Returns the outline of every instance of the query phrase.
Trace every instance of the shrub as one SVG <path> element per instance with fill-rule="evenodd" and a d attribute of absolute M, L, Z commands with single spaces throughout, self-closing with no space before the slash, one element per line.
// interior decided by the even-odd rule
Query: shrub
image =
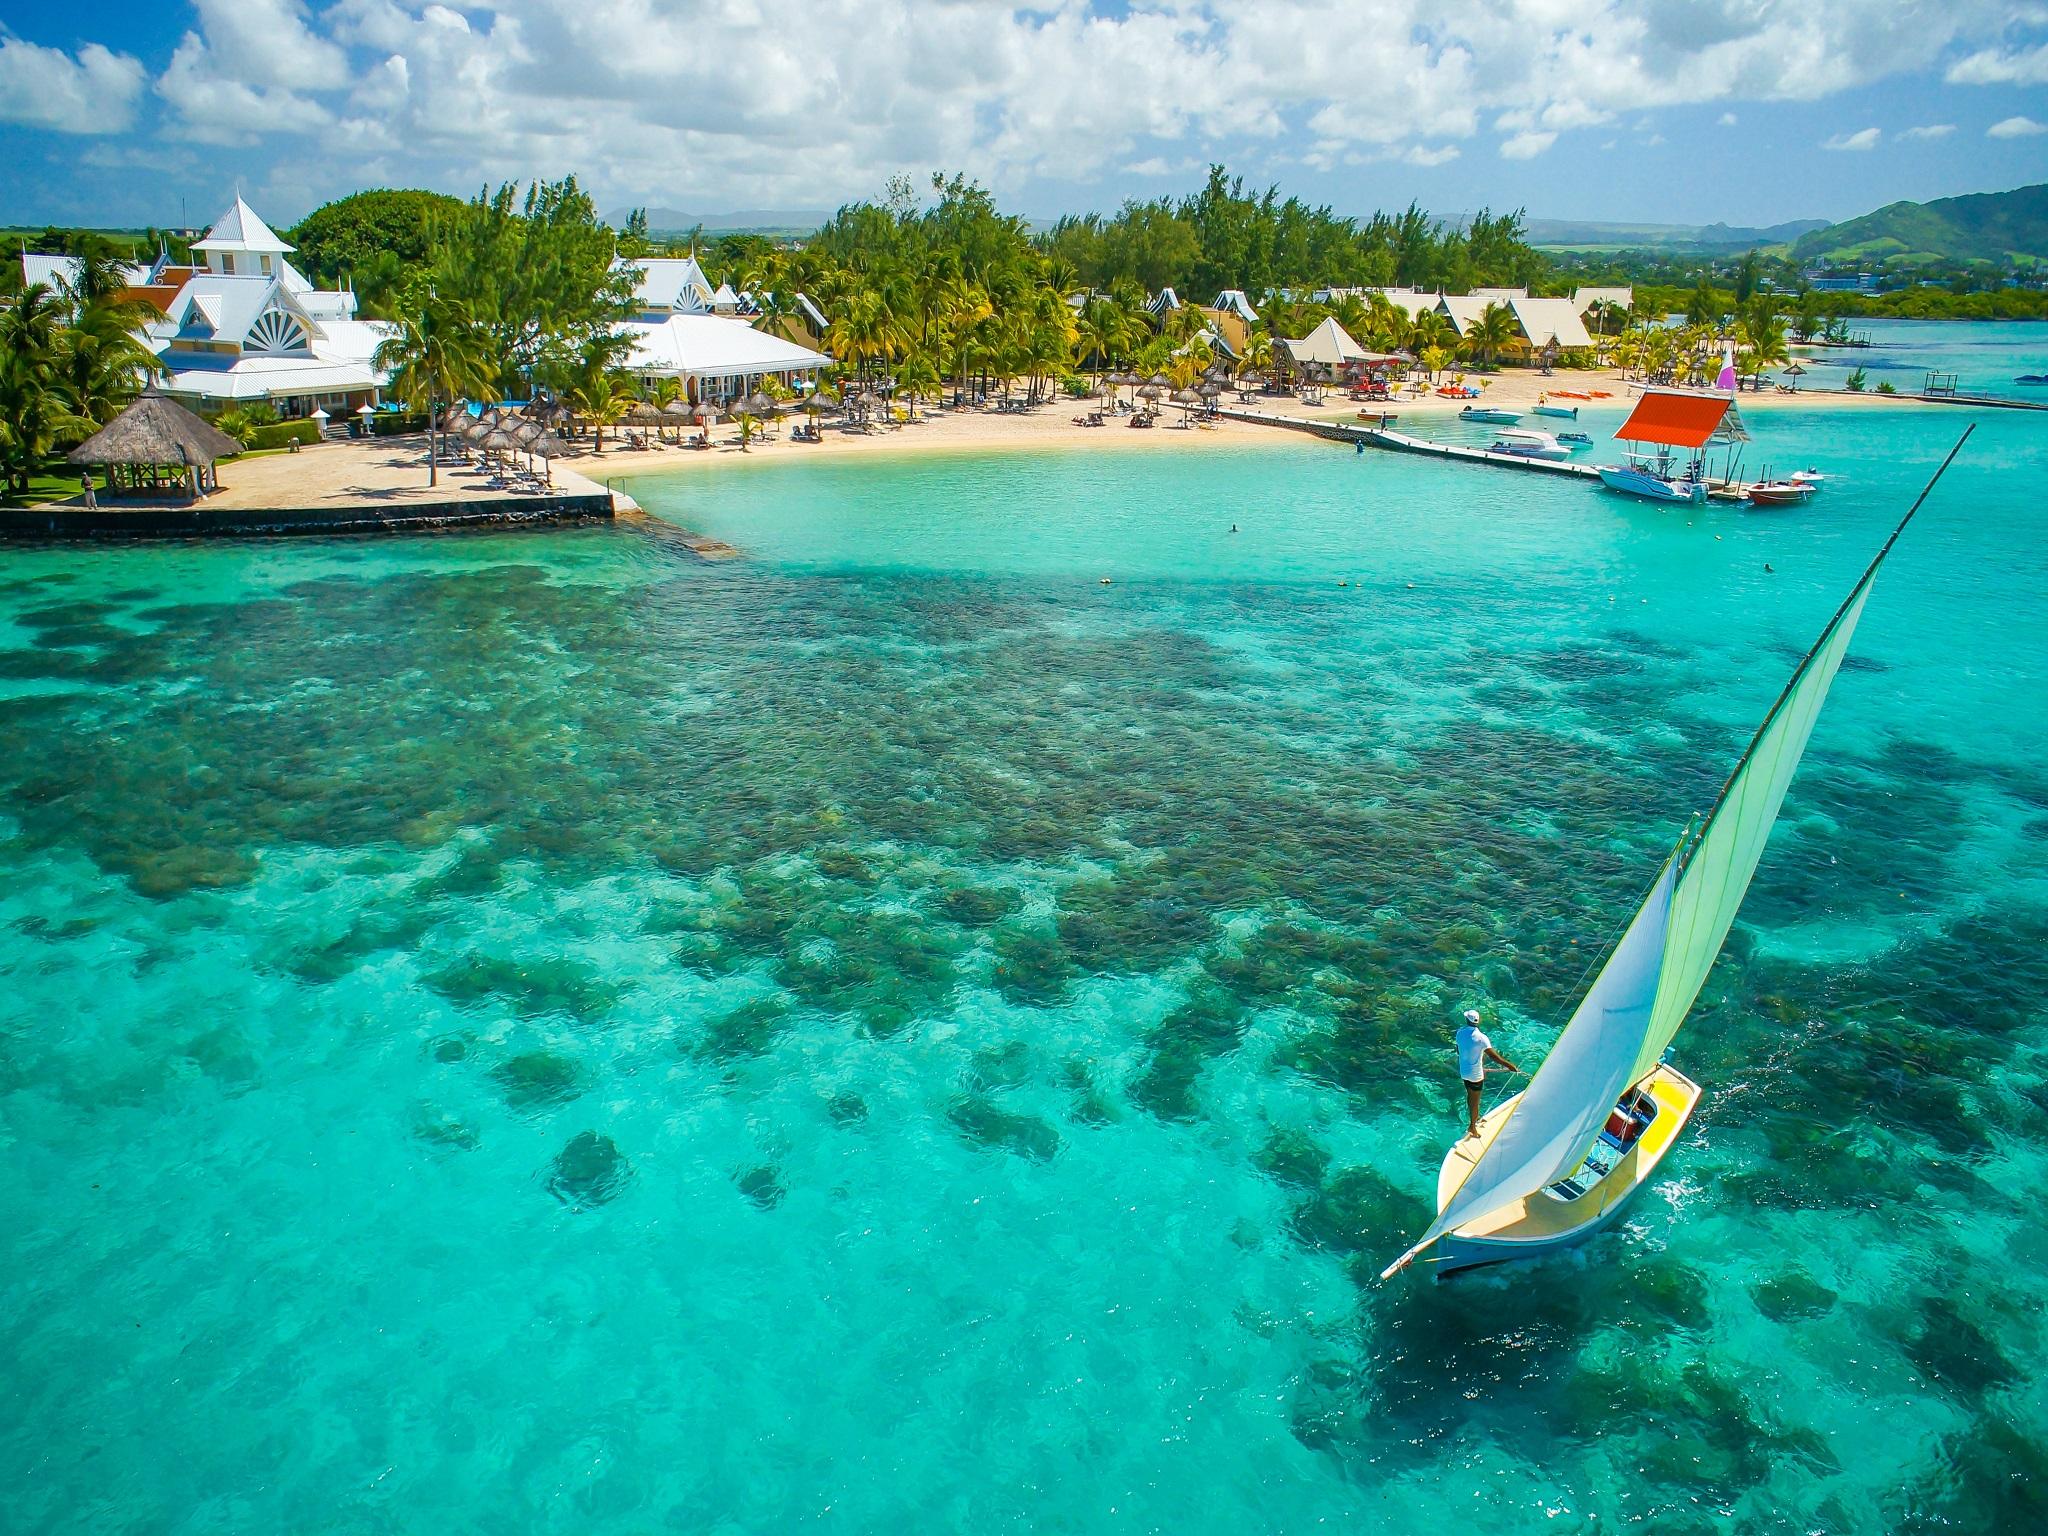
<path fill-rule="evenodd" d="M 1893 394 L 1897 393 L 1894 385 L 1889 381 L 1882 381 L 1878 384 L 1876 392 L 1884 394 Z"/>
<path fill-rule="evenodd" d="M 371 436 L 388 436 L 426 431 L 427 419 L 425 413 L 405 412 L 380 412 L 369 418 Z"/>
<path fill-rule="evenodd" d="M 318 425 L 310 419 L 255 426 L 238 435 L 246 449 L 268 449 L 284 447 L 291 443 L 310 444 L 320 441 Z"/>
<path fill-rule="evenodd" d="M 1845 382 L 1845 387 L 1851 392 L 1863 392 L 1868 377 L 1864 368 L 1858 367 L 1849 376 Z"/>

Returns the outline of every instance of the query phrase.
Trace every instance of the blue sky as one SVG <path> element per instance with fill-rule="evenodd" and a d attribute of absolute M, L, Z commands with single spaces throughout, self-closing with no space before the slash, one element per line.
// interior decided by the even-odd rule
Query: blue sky
<path fill-rule="evenodd" d="M 467 194 L 486 181 L 577 172 L 607 211 L 642 203 L 696 211 L 827 207 L 876 192 L 890 173 L 962 169 L 991 185 L 1007 207 L 1040 217 L 1193 187 L 1209 161 L 1354 213 L 1416 201 L 1441 214 L 1524 205 L 1535 217 L 1749 223 L 1848 216 L 1888 202 L 2048 181 L 2048 5 L 1997 0 L 1162 0 L 1158 4 L 1046 0 L 1026 9 L 978 0 L 109 0 L 92 7 L 0 0 L 0 222 L 205 223 L 239 188 L 279 224 L 361 185 L 418 185 Z"/>

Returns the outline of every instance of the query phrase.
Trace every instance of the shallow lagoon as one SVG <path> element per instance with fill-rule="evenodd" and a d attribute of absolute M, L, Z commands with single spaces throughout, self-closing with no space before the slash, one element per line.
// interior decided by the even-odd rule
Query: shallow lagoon
<path fill-rule="evenodd" d="M 1230 450 L 726 466 L 634 487 L 653 509 L 750 551 L 721 568 L 629 531 L 0 556 L 0 1120 L 5 1479 L 23 1530 L 788 1528 L 1299 1529 L 1344 1518 L 1523 1530 L 1655 1517 L 1663 1530 L 1990 1529 L 2038 1514 L 2048 1226 L 2027 1194 L 2043 1173 L 2047 566 L 2037 504 L 2048 434 L 2030 417 L 1992 417 L 1883 578 L 1736 937 L 1680 1047 L 1709 1093 L 1665 1180 L 1582 1258 L 1438 1287 L 1368 1283 L 1419 1220 L 1454 1116 L 1445 1034 L 1452 1009 L 1484 998 L 1530 1056 L 1875 544 L 1965 420 L 1959 412 L 1757 413 L 1758 450 L 1841 472 L 1808 509 L 1673 517 L 1572 484 L 1293 443 Z"/>

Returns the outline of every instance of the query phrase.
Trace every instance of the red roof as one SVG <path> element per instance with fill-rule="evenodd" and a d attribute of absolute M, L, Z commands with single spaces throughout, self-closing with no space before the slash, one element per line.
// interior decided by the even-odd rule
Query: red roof
<path fill-rule="evenodd" d="M 1719 429 L 1733 402 L 1723 398 L 1652 390 L 1645 392 L 1616 436 L 1624 440 L 1695 449 L 1705 446 Z"/>

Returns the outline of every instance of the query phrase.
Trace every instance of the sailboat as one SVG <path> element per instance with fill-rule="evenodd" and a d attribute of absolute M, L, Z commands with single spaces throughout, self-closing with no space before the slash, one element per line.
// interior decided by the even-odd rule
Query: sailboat
<path fill-rule="evenodd" d="M 1881 565 L 1974 428 L 1965 431 L 1794 672 L 1704 817 L 1693 821 L 1659 871 L 1650 891 L 1529 1084 L 1482 1118 L 1479 1134 L 1454 1144 L 1443 1161 L 1438 1182 L 1438 1217 L 1382 1275 L 1385 1280 L 1432 1248 L 1437 1276 L 1476 1266 L 1536 1257 L 1582 1243 L 1613 1222 L 1670 1152 L 1702 1093 L 1701 1087 L 1665 1059 L 1733 924 L 1830 686 L 1839 670 Z"/>

